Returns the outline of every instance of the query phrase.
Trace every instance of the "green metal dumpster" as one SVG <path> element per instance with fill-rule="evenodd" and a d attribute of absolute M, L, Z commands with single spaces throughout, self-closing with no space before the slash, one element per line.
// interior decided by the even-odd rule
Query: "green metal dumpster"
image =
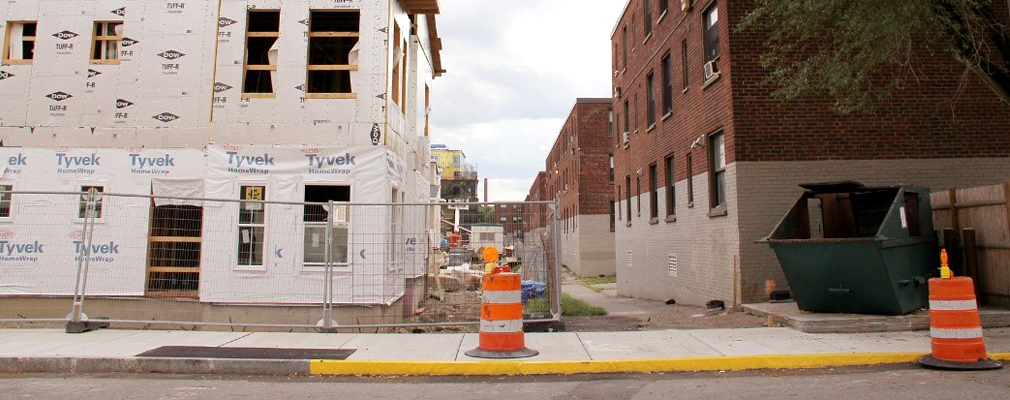
<path fill-rule="evenodd" d="M 856 313 L 893 315 L 906 314 L 928 305 L 928 280 L 938 268 L 937 248 L 928 189 L 902 186 L 868 187 L 855 181 L 799 185 L 806 190 L 801 198 L 762 242 L 768 243 L 777 255 L 798 307 L 803 311 L 830 313 Z"/>

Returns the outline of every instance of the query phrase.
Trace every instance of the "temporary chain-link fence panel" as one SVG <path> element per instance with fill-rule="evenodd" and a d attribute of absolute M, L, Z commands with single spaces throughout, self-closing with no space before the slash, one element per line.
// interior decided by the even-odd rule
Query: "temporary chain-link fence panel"
<path fill-rule="evenodd" d="M 494 248 L 501 258 L 496 262 L 522 274 L 526 321 L 553 321 L 560 318 L 560 274 L 553 203 L 351 204 L 347 186 L 306 186 L 306 203 L 269 200 L 265 185 L 242 184 L 239 199 L 197 199 L 103 193 L 101 187 L 86 188 L 80 193 L 0 192 L 0 323 L 9 324 L 104 320 L 117 327 L 138 328 L 279 329 L 399 331 L 408 328 L 425 331 L 474 330 L 480 319 L 480 278 L 489 271 L 481 257 L 485 249 Z"/>

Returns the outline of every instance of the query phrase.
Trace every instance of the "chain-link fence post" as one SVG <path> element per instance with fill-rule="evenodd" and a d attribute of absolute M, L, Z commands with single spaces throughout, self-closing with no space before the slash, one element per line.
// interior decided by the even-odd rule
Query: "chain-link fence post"
<path fill-rule="evenodd" d="M 330 200 L 327 205 L 327 211 L 325 237 L 324 289 L 323 308 L 323 315 L 322 319 L 319 323 L 322 332 L 327 333 L 335 332 L 336 322 L 333 318 L 333 259 L 332 248 L 334 241 L 334 233 L 333 226 L 337 214 L 334 208 L 334 201 Z"/>
<path fill-rule="evenodd" d="M 95 188 L 90 188 L 86 195 L 84 222 L 82 229 L 82 241 L 78 249 L 78 262 L 72 309 L 66 329 L 67 333 L 80 333 L 95 329 L 98 327 L 88 323 L 88 317 L 83 311 L 90 261 L 90 254 L 98 202 L 102 199 Z"/>
<path fill-rule="evenodd" d="M 548 271 L 549 277 L 548 279 L 552 279 L 554 284 L 551 286 L 552 302 L 551 308 L 553 315 L 553 319 L 560 321 L 562 313 L 562 271 L 563 265 L 561 236 L 559 212 L 560 208 L 558 201 L 555 201 L 551 206 L 552 210 L 551 225 L 551 235 L 553 242 L 554 262 L 552 271 Z"/>

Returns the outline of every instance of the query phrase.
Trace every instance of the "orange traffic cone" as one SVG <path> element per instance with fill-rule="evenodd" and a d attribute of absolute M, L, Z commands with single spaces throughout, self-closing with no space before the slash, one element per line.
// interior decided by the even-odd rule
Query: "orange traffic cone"
<path fill-rule="evenodd" d="M 471 357 L 498 359 L 531 357 L 540 353 L 525 347 L 523 327 L 523 307 L 521 299 L 521 275 L 516 273 L 486 274 L 482 280 L 482 295 L 481 318 L 478 347 L 464 353 Z"/>
<path fill-rule="evenodd" d="M 919 363 L 923 366 L 931 368 L 955 370 L 989 370 L 1002 368 L 1002 363 L 988 358 L 972 279 L 967 277 L 952 277 L 947 264 L 946 251 L 941 254 L 941 278 L 934 278 L 929 280 L 930 327 L 932 354 L 920 359 Z"/>

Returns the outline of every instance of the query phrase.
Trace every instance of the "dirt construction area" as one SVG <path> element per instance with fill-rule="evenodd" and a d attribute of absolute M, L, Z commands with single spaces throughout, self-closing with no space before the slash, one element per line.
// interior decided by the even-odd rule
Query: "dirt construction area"
<path fill-rule="evenodd" d="M 673 329 L 726 328 L 767 327 L 767 319 L 750 315 L 742 311 L 724 310 L 716 310 L 710 311 L 702 307 L 679 305 L 668 305 L 661 301 L 639 299 L 617 296 L 614 284 L 589 284 L 572 275 L 566 273 L 564 277 L 563 293 L 592 305 L 604 308 L 607 312 L 607 316 L 586 317 L 563 316 L 566 330 L 575 332 L 652 330 Z"/>

